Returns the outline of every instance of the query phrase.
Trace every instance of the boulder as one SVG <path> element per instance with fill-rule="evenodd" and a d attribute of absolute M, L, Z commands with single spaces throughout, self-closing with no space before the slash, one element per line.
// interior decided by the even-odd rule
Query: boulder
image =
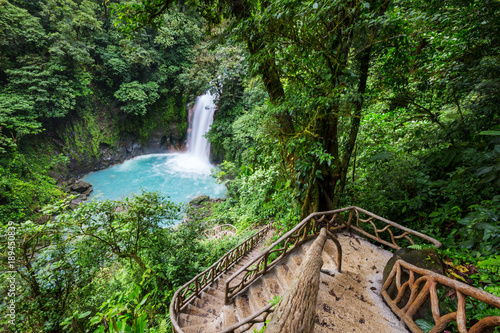
<path fill-rule="evenodd" d="M 79 193 L 83 193 L 87 191 L 92 185 L 83 181 L 78 181 L 71 185 L 70 187 L 71 191 L 73 191 Z"/>
<path fill-rule="evenodd" d="M 199 205 L 204 202 L 210 200 L 210 197 L 206 195 L 198 195 L 189 202 L 189 206 L 190 205 L 194 206 Z"/>
<path fill-rule="evenodd" d="M 88 197 L 91 193 L 93 190 L 93 189 L 94 188 L 90 187 L 88 189 L 83 192 L 83 196 L 84 195 Z"/>
<path fill-rule="evenodd" d="M 432 271 L 439 274 L 444 275 L 444 265 L 435 249 L 427 249 L 417 250 L 406 248 L 402 248 L 395 253 L 391 259 L 387 263 L 384 269 L 383 276 L 383 283 L 385 283 L 397 260 L 401 259 L 415 266 Z M 414 319 L 424 318 L 431 310 L 431 306 L 430 299 L 427 300 L 418 311 L 414 317 Z M 395 281 L 394 280 L 387 290 L 388 295 L 393 299 L 397 296 L 397 290 Z M 410 289 L 407 288 L 403 297 L 398 306 L 400 308 L 405 306 L 409 299 L 410 295 Z M 405 283 L 409 278 L 409 273 L 403 268 L 401 276 L 401 284 Z M 422 276 L 415 273 L 415 280 Z"/>

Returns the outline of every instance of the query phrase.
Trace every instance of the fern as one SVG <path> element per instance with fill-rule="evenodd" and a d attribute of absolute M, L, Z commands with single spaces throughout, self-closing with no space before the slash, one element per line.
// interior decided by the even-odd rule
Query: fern
<path fill-rule="evenodd" d="M 477 266 L 481 268 L 486 269 L 494 273 L 499 273 L 500 275 L 500 255 L 497 255 L 497 256 L 489 258 L 485 260 L 478 262 Z"/>
<path fill-rule="evenodd" d="M 422 250 L 424 247 L 420 244 L 413 244 L 407 247 L 414 250 Z"/>
<path fill-rule="evenodd" d="M 273 297 L 268 303 L 272 304 L 273 308 L 274 307 L 281 301 L 282 296 L 281 295 L 277 295 Z"/>

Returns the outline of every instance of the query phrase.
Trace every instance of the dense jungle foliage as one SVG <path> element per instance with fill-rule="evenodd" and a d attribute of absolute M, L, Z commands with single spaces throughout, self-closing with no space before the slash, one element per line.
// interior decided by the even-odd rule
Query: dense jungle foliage
<path fill-rule="evenodd" d="M 174 290 L 213 262 L 241 238 L 208 243 L 199 237 L 209 223 L 232 223 L 242 230 L 255 222 L 271 222 L 280 231 L 288 230 L 311 212 L 356 205 L 443 241 L 447 275 L 500 296 L 500 56 L 500 1 L 490 0 L 299 1 L 295 0 L 192 2 L 157 1 L 39 0 L 0 0 L 0 215 L 2 226 L 2 295 L 8 293 L 8 276 L 15 274 L 18 289 L 15 330 L 22 332 L 107 332 L 111 324 L 122 325 L 123 331 L 165 332 L 169 329 L 168 306 Z M 182 209 L 157 193 L 143 193 L 124 201 L 93 202 L 75 209 L 68 207 L 69 198 L 56 185 L 51 175 L 64 169 L 69 159 L 100 155 L 102 147 L 117 146 L 122 136 L 133 134 L 143 141 L 156 123 L 175 124 L 184 132 L 187 120 L 185 104 L 209 88 L 217 95 L 217 112 L 208 137 L 212 145 L 212 158 L 221 165 L 215 176 L 229 188 L 226 201 L 208 206 L 188 223 L 172 228 Z M 16 229 L 14 273 L 10 273 L 7 236 L 10 220 Z M 478 305 L 471 311 L 473 318 L 495 313 Z M 12 329 L 2 315 L 1 328 Z M 4 314 L 8 305 L 3 302 L 0 309 Z"/>

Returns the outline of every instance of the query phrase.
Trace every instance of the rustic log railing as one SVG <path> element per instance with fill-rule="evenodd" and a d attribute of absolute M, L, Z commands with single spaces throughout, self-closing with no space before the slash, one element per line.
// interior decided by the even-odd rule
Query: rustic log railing
<path fill-rule="evenodd" d="M 350 214 L 348 220 L 345 224 L 349 228 L 354 230 L 367 237 L 377 241 L 396 250 L 407 246 L 399 246 L 402 245 L 414 245 L 415 243 L 412 236 L 414 236 L 431 243 L 437 248 L 441 247 L 442 243 L 435 239 L 429 236 L 403 226 L 358 207 L 353 206 L 351 207 L 344 208 L 344 210 L 350 210 Z M 369 216 L 364 219 L 360 216 L 362 214 Z M 356 214 L 356 218 L 353 222 L 353 215 Z M 408 244 L 400 244 L 406 240 Z M 394 232 L 402 232 L 401 234 L 397 234 Z M 368 228 L 370 232 L 366 231 Z M 389 240 L 384 240 L 385 238 Z"/>
<path fill-rule="evenodd" d="M 264 239 L 271 226 L 267 225 L 248 239 L 242 242 L 228 252 L 215 263 L 207 269 L 196 276 L 176 291 L 170 305 L 170 315 L 172 324 L 173 332 L 182 332 L 177 320 L 178 315 L 182 308 L 188 304 L 193 299 L 199 296 L 199 293 L 205 289 L 219 277 L 233 267 L 236 262 L 253 248 L 258 243 Z"/>
<path fill-rule="evenodd" d="M 263 323 L 267 320 L 268 316 L 275 310 L 272 304 L 268 304 L 253 314 L 245 318 L 241 321 L 225 329 L 218 333 L 234 333 L 238 329 L 247 326 L 242 330 L 239 331 L 245 331 L 251 328 L 254 324 Z"/>
<path fill-rule="evenodd" d="M 284 332 L 293 333 L 312 332 L 315 324 L 316 306 L 319 289 L 320 279 L 320 271 L 323 264 L 323 260 L 321 255 L 327 238 L 327 233 L 326 228 L 322 228 L 319 235 L 308 250 L 304 260 L 300 267 L 299 271 L 292 284 L 281 300 L 273 314 L 266 328 L 266 333 L 280 333 Z"/>
<path fill-rule="evenodd" d="M 442 245 L 439 241 L 424 234 L 405 227 L 358 207 L 352 206 L 331 211 L 312 213 L 268 248 L 258 257 L 236 272 L 226 281 L 225 296 L 225 304 L 229 303 L 234 296 L 239 293 L 268 270 L 276 265 L 285 255 L 309 240 L 317 236 L 322 226 L 326 227 L 328 237 L 334 241 L 337 246 L 337 261 L 340 272 L 341 268 L 341 250 L 340 245 L 333 233 L 345 229 L 352 229 L 372 239 L 397 250 L 401 248 L 398 242 L 406 241 L 410 244 L 415 244 L 413 236 L 429 242 L 438 248 Z M 363 229 L 363 225 L 371 227 L 372 234 Z M 230 283 L 238 277 L 239 283 Z M 342 216 L 349 212 L 347 220 Z M 367 215 L 367 218 L 362 218 L 361 214 Z M 387 240 L 383 239 L 387 233 Z M 376 226 L 382 224 L 382 227 Z"/>
<path fill-rule="evenodd" d="M 417 312 L 430 297 L 432 315 L 436 326 L 429 333 L 436 333 L 443 332 L 449 323 L 456 321 L 459 333 L 478 333 L 487 328 L 494 327 L 500 327 L 500 316 L 488 316 L 483 318 L 476 323 L 468 330 L 467 325 L 466 307 L 467 297 L 478 300 L 496 308 L 500 309 L 500 298 L 494 295 L 466 284 L 433 272 L 410 264 L 402 260 L 397 260 L 392 270 L 382 288 L 381 295 L 394 312 L 402 319 L 412 332 L 417 333 L 424 333 L 415 323 L 413 318 Z M 441 315 L 437 288 L 439 284 L 455 291 L 458 303 L 458 307 L 456 311 Z M 395 282 L 397 290 L 397 295 L 392 299 L 386 290 Z M 402 283 L 403 269 L 409 274 L 409 278 L 406 282 Z M 410 292 L 407 301 L 403 300 L 406 294 L 408 297 L 407 288 Z"/>
<path fill-rule="evenodd" d="M 213 238 L 227 235 L 228 234 L 236 235 L 237 231 L 236 227 L 230 224 L 224 224 L 220 225 L 217 225 L 210 229 L 206 231 L 205 230 L 204 236 L 207 238 Z"/>
<path fill-rule="evenodd" d="M 320 235 L 308 251 L 307 256 L 293 285 L 277 306 L 275 309 L 271 303 L 241 321 L 218 333 L 233 333 L 238 329 L 241 331 L 247 331 L 255 324 L 265 322 L 270 314 L 277 310 L 274 315 L 280 319 L 273 317 L 267 327 L 265 332 L 291 332 L 292 330 L 288 327 L 282 327 L 282 322 L 293 320 L 295 326 L 297 319 L 295 315 L 290 315 L 290 306 L 300 298 L 302 301 L 299 306 L 294 306 L 293 313 L 306 319 L 303 322 L 309 322 L 310 325 L 306 327 L 301 326 L 296 328 L 301 332 L 311 332 L 314 324 L 316 299 L 319 289 L 319 279 L 320 271 L 323 261 L 321 255 L 326 239 L 326 229 L 323 228 Z M 314 306 L 311 306 L 311 301 Z"/>
<path fill-rule="evenodd" d="M 265 250 L 263 251 L 261 255 L 247 264 L 226 280 L 225 291 L 225 304 L 229 303 L 231 299 L 258 278 L 272 268 L 283 258 L 290 252 L 309 240 L 318 236 L 322 226 L 326 227 L 328 237 L 336 244 L 337 250 L 337 260 L 338 270 L 341 271 L 341 264 L 342 252 L 340 244 L 337 239 L 330 230 L 342 229 L 346 226 L 335 226 L 338 219 L 342 220 L 340 213 L 346 210 L 340 210 L 336 211 L 315 213 L 311 214 L 295 227 L 285 234 Z M 234 286 L 230 283 L 238 277 L 242 277 Z"/>

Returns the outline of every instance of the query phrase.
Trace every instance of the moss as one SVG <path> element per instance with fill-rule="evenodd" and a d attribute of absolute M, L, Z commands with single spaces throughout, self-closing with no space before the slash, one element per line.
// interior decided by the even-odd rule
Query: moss
<path fill-rule="evenodd" d="M 60 162 L 60 156 L 51 156 L 50 154 L 37 152 L 31 149 L 26 149 L 24 153 L 16 155 L 9 161 L 0 166 L 0 220 L 19 222 L 29 220 L 36 220 L 41 214 L 40 210 L 45 205 L 56 201 L 62 198 L 65 194 L 56 186 L 53 178 L 48 175 L 49 169 L 54 165 Z"/>
<path fill-rule="evenodd" d="M 103 144 L 117 149 L 120 142 L 120 133 L 118 119 L 103 106 L 96 108 L 93 109 L 90 107 L 80 113 L 79 117 L 73 118 L 60 133 L 61 136 L 65 143 L 65 147 L 64 152 L 79 161 L 90 158 L 94 158 L 98 159 L 101 155 L 101 147 Z"/>
<path fill-rule="evenodd" d="M 181 106 L 185 98 L 181 97 L 175 97 L 171 96 L 160 100 L 151 107 L 146 116 L 129 116 L 123 121 L 120 127 L 123 132 L 134 134 L 140 142 L 145 143 L 149 138 L 151 132 L 158 128 L 158 126 L 162 126 L 168 130 L 171 124 L 177 124 L 180 131 L 181 139 L 185 138 L 187 130 L 187 114 L 184 106 Z"/>

